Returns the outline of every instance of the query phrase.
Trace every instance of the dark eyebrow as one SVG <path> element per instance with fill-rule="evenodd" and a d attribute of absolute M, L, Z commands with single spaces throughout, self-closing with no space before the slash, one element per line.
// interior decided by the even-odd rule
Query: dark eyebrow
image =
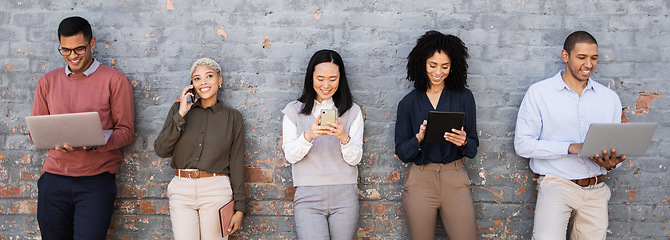
<path fill-rule="evenodd" d="M 438 63 L 433 61 L 428 61 L 429 63 L 438 65 Z M 450 64 L 450 62 L 447 62 L 440 65 Z"/>
<path fill-rule="evenodd" d="M 207 71 L 209 72 L 205 72 L 205 74 L 211 74 L 209 73 L 213 74 L 216 72 L 213 71 Z M 195 74 L 191 77 L 200 76 L 199 74 Z"/>
<path fill-rule="evenodd" d="M 577 54 L 578 57 L 583 57 L 581 56 L 585 57 L 587 57 L 590 55 L 586 54 Z M 592 57 L 595 57 L 593 56 L 597 57 L 600 55 L 596 54 L 591 56 Z"/>
<path fill-rule="evenodd" d="M 87 47 L 88 44 L 84 45 L 82 45 L 71 49 L 84 48 Z M 69 49 L 71 48 L 65 48 L 61 46 L 62 49 Z"/>
<path fill-rule="evenodd" d="M 317 74 L 316 77 L 331 78 L 337 77 L 337 75 L 321 75 Z"/>

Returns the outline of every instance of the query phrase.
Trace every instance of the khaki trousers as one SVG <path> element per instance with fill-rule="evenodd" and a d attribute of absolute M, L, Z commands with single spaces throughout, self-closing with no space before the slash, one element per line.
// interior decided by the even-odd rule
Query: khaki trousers
<path fill-rule="evenodd" d="M 608 214 L 607 205 L 611 195 L 610 189 L 604 182 L 587 187 L 582 187 L 566 179 L 550 174 L 548 175 L 539 177 L 537 186 L 538 194 L 534 219 L 533 239 L 542 240 L 565 240 L 569 229 L 570 231 L 570 240 L 591 240 L 606 239 L 606 233 L 608 225 Z"/>
<path fill-rule="evenodd" d="M 408 227 L 410 239 L 415 240 L 433 240 L 435 235 L 436 218 L 439 211 L 443 225 L 450 239 L 463 240 L 477 240 L 474 209 L 469 180 L 467 173 L 463 166 L 464 160 L 460 159 L 447 164 L 441 164 L 431 163 L 419 166 L 412 164 L 404 186 L 402 204 L 403 210 Z"/>
<path fill-rule="evenodd" d="M 218 210 L 232 199 L 232 190 L 229 178 L 228 176 L 217 176 L 194 179 L 175 176 L 169 184 L 167 192 L 169 199 L 169 203 L 170 217 L 175 240 L 222 240 L 219 219 Z"/>

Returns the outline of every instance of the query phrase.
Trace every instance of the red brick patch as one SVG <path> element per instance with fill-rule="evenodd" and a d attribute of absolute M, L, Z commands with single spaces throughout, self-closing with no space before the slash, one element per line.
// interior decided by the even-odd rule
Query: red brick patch
<path fill-rule="evenodd" d="M 387 177 L 387 182 L 394 182 L 400 179 L 400 173 L 398 171 L 394 171 L 390 173 Z"/>
<path fill-rule="evenodd" d="M 649 112 L 651 108 L 650 105 L 652 101 L 662 96 L 661 95 L 661 94 L 657 92 L 641 92 L 638 94 L 638 98 L 636 103 L 635 110 L 633 110 L 633 113 L 637 115 L 641 115 Z"/>
<path fill-rule="evenodd" d="M 246 182 L 255 183 L 272 183 L 274 182 L 272 178 L 273 174 L 274 171 L 270 169 L 252 168 L 246 168 L 245 171 L 245 180 Z"/>
<path fill-rule="evenodd" d="M 634 202 L 634 198 L 636 194 L 636 191 L 632 190 L 628 190 L 625 192 L 627 192 L 629 196 L 630 202 Z"/>
<path fill-rule="evenodd" d="M 18 187 L 12 187 L 0 186 L 0 198 L 16 197 L 20 196 L 22 189 Z"/>
<path fill-rule="evenodd" d="M 35 214 L 37 209 L 37 201 L 35 200 L 27 200 L 23 201 L 18 201 L 14 202 L 11 210 L 10 211 L 11 214 Z"/>

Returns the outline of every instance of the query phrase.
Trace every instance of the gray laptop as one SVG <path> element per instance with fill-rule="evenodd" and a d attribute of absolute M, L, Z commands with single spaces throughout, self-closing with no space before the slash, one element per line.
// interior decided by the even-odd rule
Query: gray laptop
<path fill-rule="evenodd" d="M 616 154 L 620 156 L 625 155 L 628 157 L 640 157 L 645 155 L 649 144 L 653 136 L 658 123 L 592 123 L 589 128 L 579 157 L 592 157 L 596 154 L 602 155 L 602 150 L 609 150 L 616 148 Z"/>
<path fill-rule="evenodd" d="M 97 146 L 104 145 L 111 134 L 112 130 L 102 130 L 99 114 L 96 112 L 85 112 L 81 113 L 61 114 L 33 116 L 26 117 L 26 121 L 31 140 L 37 149 L 50 149 L 67 144 L 73 147 L 92 146 Z"/>

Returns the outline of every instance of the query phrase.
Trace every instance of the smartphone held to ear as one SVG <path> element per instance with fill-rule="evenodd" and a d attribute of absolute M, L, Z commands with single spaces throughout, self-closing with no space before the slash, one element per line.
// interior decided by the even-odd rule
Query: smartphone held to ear
<path fill-rule="evenodd" d="M 194 103 L 196 99 L 200 98 L 195 91 L 195 88 L 191 88 L 191 89 L 187 91 L 192 94 L 194 95 L 192 96 L 188 96 L 187 102 Z M 192 86 L 192 83 L 191 84 Z"/>
<path fill-rule="evenodd" d="M 320 115 L 321 117 L 319 125 L 321 126 L 327 123 L 328 122 L 336 123 L 336 113 L 335 109 L 322 109 Z"/>

